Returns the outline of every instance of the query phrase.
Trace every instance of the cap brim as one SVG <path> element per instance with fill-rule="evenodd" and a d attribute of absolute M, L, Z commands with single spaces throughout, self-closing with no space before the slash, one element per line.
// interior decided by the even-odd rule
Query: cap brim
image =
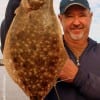
<path fill-rule="evenodd" d="M 78 5 L 84 8 L 88 9 L 90 9 L 85 6 L 79 3 L 72 3 L 70 4 L 65 8 L 64 12 L 70 7 L 74 5 Z"/>

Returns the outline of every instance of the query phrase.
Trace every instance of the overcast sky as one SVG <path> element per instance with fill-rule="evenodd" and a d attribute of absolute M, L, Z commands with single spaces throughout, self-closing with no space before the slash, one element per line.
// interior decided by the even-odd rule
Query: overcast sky
<path fill-rule="evenodd" d="M 91 27 L 90 36 L 94 39 L 100 42 L 100 4 L 99 0 L 88 0 L 92 9 L 93 15 L 93 19 Z M 6 7 L 8 0 L 0 0 L 0 24 L 2 20 L 3 20 L 5 12 Z M 60 13 L 59 12 L 59 4 L 60 0 L 53 0 L 54 2 L 54 9 L 56 14 Z"/>

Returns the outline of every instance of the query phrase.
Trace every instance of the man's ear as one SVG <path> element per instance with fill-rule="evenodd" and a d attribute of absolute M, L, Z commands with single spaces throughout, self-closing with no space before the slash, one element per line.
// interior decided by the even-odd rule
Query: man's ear
<path fill-rule="evenodd" d="M 92 20 L 93 12 L 90 13 L 91 18 Z"/>
<path fill-rule="evenodd" d="M 93 12 L 90 12 L 90 20 L 92 21 L 93 16 Z"/>
<path fill-rule="evenodd" d="M 60 21 L 61 23 L 62 21 L 62 15 L 60 14 L 59 13 L 58 17 Z"/>

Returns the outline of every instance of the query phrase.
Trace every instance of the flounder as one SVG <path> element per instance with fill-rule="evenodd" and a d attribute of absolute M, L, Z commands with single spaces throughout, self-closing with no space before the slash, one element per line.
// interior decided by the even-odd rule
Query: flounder
<path fill-rule="evenodd" d="M 15 12 L 16 16 L 15 16 L 8 32 L 7 35 L 4 48 L 3 57 L 5 66 L 7 70 L 7 71 L 11 77 L 21 88 L 30 98 L 32 100 L 43 100 L 45 97 L 50 91 L 55 84 L 61 69 L 64 65 L 65 62 L 67 58 L 67 54 L 64 48 L 62 38 L 62 31 L 56 16 L 54 12 L 53 5 L 53 1 L 51 0 L 22 0 L 19 7 L 17 8 Z"/>

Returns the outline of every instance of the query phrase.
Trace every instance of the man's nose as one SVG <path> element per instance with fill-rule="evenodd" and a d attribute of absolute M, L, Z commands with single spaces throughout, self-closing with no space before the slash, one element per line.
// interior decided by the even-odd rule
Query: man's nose
<path fill-rule="evenodd" d="M 80 24 L 80 18 L 78 17 L 74 17 L 73 22 L 73 24 L 77 26 L 78 25 Z"/>

